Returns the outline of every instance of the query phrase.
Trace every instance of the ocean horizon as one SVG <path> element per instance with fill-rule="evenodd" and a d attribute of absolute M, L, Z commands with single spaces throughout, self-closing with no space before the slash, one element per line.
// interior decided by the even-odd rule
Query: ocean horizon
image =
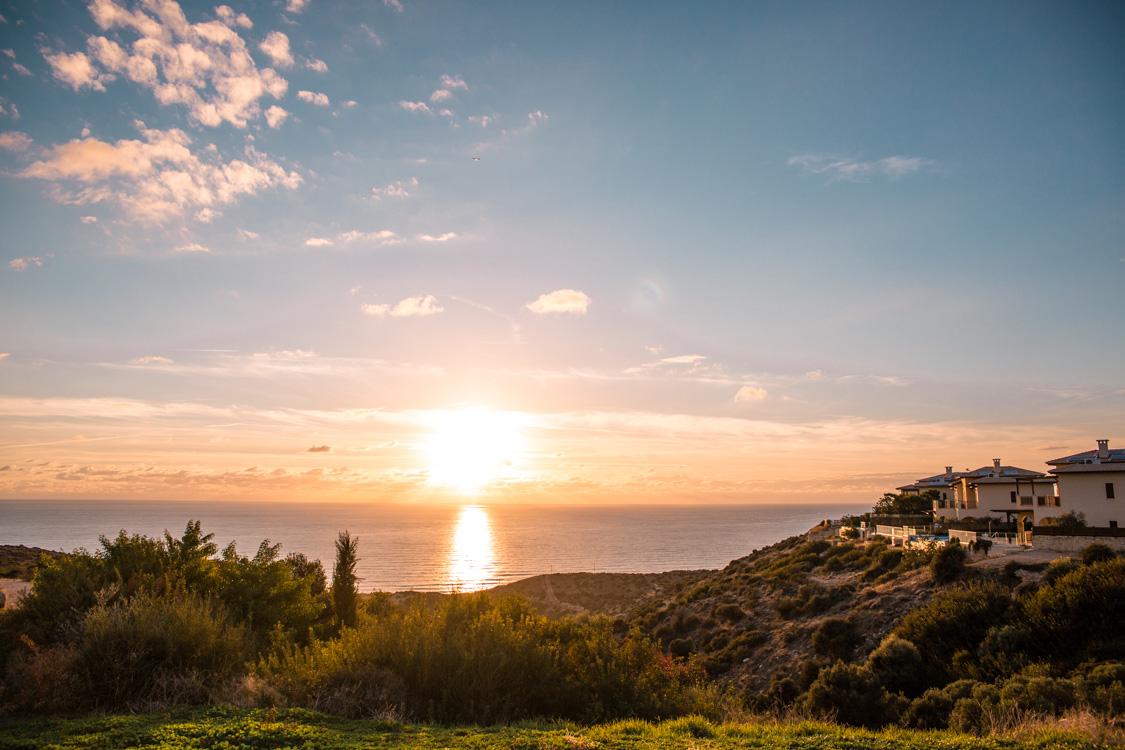
<path fill-rule="evenodd" d="M 598 572 L 641 573 L 721 568 L 734 559 L 808 529 L 823 519 L 870 510 L 857 504 L 761 505 L 619 505 L 615 506 L 497 505 L 467 503 L 459 506 L 292 502 L 196 501 L 0 500 L 0 544 L 23 545 L 68 552 L 81 548 L 93 552 L 100 548 L 99 536 L 115 537 L 122 529 L 131 535 L 163 536 L 165 529 L 178 538 L 189 520 L 200 520 L 204 533 L 213 533 L 220 549 L 235 541 L 239 554 L 253 556 L 264 539 L 281 546 L 280 554 L 299 553 L 321 561 L 330 577 L 337 535 L 346 530 L 359 540 L 360 591 L 474 591 L 546 573 Z"/>

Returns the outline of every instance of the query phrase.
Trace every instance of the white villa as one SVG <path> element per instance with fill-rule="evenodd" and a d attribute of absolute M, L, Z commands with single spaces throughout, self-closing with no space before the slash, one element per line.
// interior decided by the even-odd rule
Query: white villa
<path fill-rule="evenodd" d="M 1083 512 L 1089 526 L 1112 529 L 1125 528 L 1125 448 L 1109 449 L 1108 440 L 1097 440 L 1097 449 L 1047 461 L 1059 487 L 1060 510 Z"/>
<path fill-rule="evenodd" d="M 1110 449 L 1108 440 L 1099 439 L 1095 449 L 1047 461 L 1052 468 L 1046 473 L 1005 465 L 998 458 L 989 466 L 957 473 L 947 466 L 944 472 L 895 489 L 904 494 L 920 494 L 928 490 L 937 490 L 933 505 L 933 517 L 936 522 L 950 522 L 968 518 L 1003 514 L 1007 520 L 1016 522 L 1018 543 L 1061 551 L 1074 551 L 1097 541 L 1125 551 L 1125 448 Z M 1087 526 L 1080 528 L 1056 526 L 1057 518 L 1066 511 L 1084 514 Z"/>

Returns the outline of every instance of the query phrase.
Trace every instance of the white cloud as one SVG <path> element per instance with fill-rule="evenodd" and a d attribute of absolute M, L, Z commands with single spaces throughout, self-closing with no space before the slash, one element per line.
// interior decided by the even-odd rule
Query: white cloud
<path fill-rule="evenodd" d="M 371 242 L 382 245 L 385 244 L 398 244 L 403 241 L 395 232 L 388 230 L 383 230 L 365 233 L 354 230 L 338 235 L 338 240 L 345 243 L 362 242 Z"/>
<path fill-rule="evenodd" d="M 223 23 L 229 27 L 239 26 L 246 29 L 252 29 L 253 23 L 245 13 L 236 14 L 229 6 L 222 5 L 215 8 L 216 15 Z"/>
<path fill-rule="evenodd" d="M 127 364 L 137 365 L 156 364 L 174 364 L 174 360 L 159 356 L 146 356 L 127 361 Z"/>
<path fill-rule="evenodd" d="M 341 107 L 350 108 L 357 106 L 357 102 L 354 100 L 348 100 L 341 103 Z"/>
<path fill-rule="evenodd" d="M 459 76 L 450 76 L 447 74 L 443 74 L 441 78 L 441 84 L 443 89 L 451 90 L 456 89 L 462 89 L 467 91 L 468 87 L 465 81 Z"/>
<path fill-rule="evenodd" d="M 210 249 L 198 243 L 191 243 L 183 245 L 174 248 L 176 252 L 210 253 Z"/>
<path fill-rule="evenodd" d="M 310 91 L 302 90 L 298 92 L 298 98 L 303 101 L 319 106 L 328 106 L 330 103 L 329 99 L 326 94 Z"/>
<path fill-rule="evenodd" d="M 12 151 L 25 151 L 29 149 L 33 143 L 32 139 L 24 133 L 16 131 L 11 132 L 0 133 L 0 149 L 4 149 Z"/>
<path fill-rule="evenodd" d="M 14 50 L 5 48 L 6 49 L 0 49 L 0 53 L 1 53 L 13 60 L 16 58 L 16 54 Z"/>
<path fill-rule="evenodd" d="M 528 121 L 522 128 L 518 128 L 511 130 L 505 130 L 501 133 L 506 136 L 520 136 L 528 133 L 536 129 L 541 121 L 549 119 L 548 115 L 539 110 L 528 114 Z"/>
<path fill-rule="evenodd" d="M 246 240 L 254 240 L 258 239 L 260 235 L 258 233 L 240 228 L 237 228 L 237 232 L 240 238 Z"/>
<path fill-rule="evenodd" d="M 874 161 L 863 162 L 853 158 L 819 154 L 805 154 L 791 157 L 788 161 L 789 166 L 798 166 L 805 174 L 822 174 L 827 176 L 830 182 L 839 181 L 862 182 L 868 181 L 875 176 L 897 179 L 933 168 L 937 164 L 933 160 L 917 157 L 893 156 Z"/>
<path fill-rule="evenodd" d="M 422 317 L 442 313 L 444 309 L 433 295 L 418 296 L 407 298 L 393 306 L 386 304 L 365 304 L 361 306 L 363 312 L 371 316 L 414 317 Z"/>
<path fill-rule="evenodd" d="M 42 267 L 42 257 L 24 257 L 14 259 L 9 262 L 9 267 L 17 271 L 23 271 L 30 267 Z"/>
<path fill-rule="evenodd" d="M 397 181 L 382 188 L 373 188 L 372 193 L 375 200 L 380 200 L 384 197 L 402 198 L 406 198 L 412 195 L 408 188 L 415 187 L 419 184 L 417 178 L 410 178 L 409 180 L 403 181 Z"/>
<path fill-rule="evenodd" d="M 331 239 L 315 237 L 317 238 L 311 238 L 305 241 L 305 246 L 314 247 L 321 247 L 332 246 L 334 243 Z"/>
<path fill-rule="evenodd" d="M 259 45 L 259 49 L 267 54 L 275 65 L 284 68 L 291 67 L 294 63 L 294 59 L 290 50 L 290 44 L 287 35 L 279 31 L 271 31 Z"/>
<path fill-rule="evenodd" d="M 203 208 L 195 213 L 195 218 L 199 221 L 205 223 L 209 223 L 222 216 L 222 212 L 207 208 Z"/>
<path fill-rule="evenodd" d="M 442 313 L 444 309 L 433 295 L 426 295 L 407 298 L 401 301 L 389 313 L 394 317 L 427 316 Z"/>
<path fill-rule="evenodd" d="M 645 345 L 644 348 L 647 351 L 653 354 L 659 354 L 663 352 L 664 348 L 660 345 L 651 346 Z"/>
<path fill-rule="evenodd" d="M 435 103 L 447 100 L 452 97 L 452 93 L 450 91 L 443 89 L 437 89 L 430 95 L 430 101 Z"/>
<path fill-rule="evenodd" d="M 752 403 L 764 400 L 767 396 L 767 391 L 762 388 L 746 385 L 739 389 L 734 398 L 735 402 L 746 403 Z"/>
<path fill-rule="evenodd" d="M 561 289 L 541 296 L 534 301 L 527 303 L 526 308 L 536 314 L 561 313 L 584 314 L 591 303 L 591 299 L 583 292 L 571 289 Z"/>
<path fill-rule="evenodd" d="M 317 59 L 307 60 L 305 64 L 306 68 L 310 69 L 316 72 L 324 73 L 328 72 L 329 69 L 327 65 L 323 60 Z"/>
<path fill-rule="evenodd" d="M 818 380 L 822 378 L 823 374 L 821 370 L 817 369 L 818 370 L 814 370 L 806 372 L 805 377 L 812 380 Z"/>
<path fill-rule="evenodd" d="M 408 111 L 415 112 L 422 112 L 426 114 L 433 114 L 431 109 L 423 102 L 412 102 L 401 100 L 398 103 L 400 107 Z"/>
<path fill-rule="evenodd" d="M 5 115 L 10 115 L 13 119 L 18 120 L 20 116 L 18 109 L 14 104 L 6 100 L 2 97 L 0 97 L 0 114 Z"/>
<path fill-rule="evenodd" d="M 421 234 L 418 239 L 424 242 L 438 242 L 440 243 L 449 241 L 457 238 L 457 234 L 453 232 L 447 232 L 435 237 L 428 234 Z"/>
<path fill-rule="evenodd" d="M 46 52 L 42 54 L 50 66 L 54 77 L 70 86 L 76 91 L 86 87 L 99 91 L 105 91 L 104 82 L 114 81 L 115 76 L 104 73 L 93 66 L 86 54 L 79 52 L 70 54 L 63 52 Z"/>
<path fill-rule="evenodd" d="M 280 128 L 289 115 L 288 111 L 278 106 L 274 105 L 266 109 L 265 117 L 270 128 L 275 129 Z"/>
<path fill-rule="evenodd" d="M 287 0 L 286 7 L 286 11 L 296 14 L 302 13 L 308 5 L 309 0 Z"/>
<path fill-rule="evenodd" d="M 83 224 L 92 224 L 97 223 L 98 220 L 96 216 L 84 216 L 80 219 Z"/>
<path fill-rule="evenodd" d="M 496 119 L 497 115 L 485 115 L 481 116 L 471 116 L 468 118 L 470 122 L 478 123 L 483 127 L 488 127 L 488 125 Z"/>
<path fill-rule="evenodd" d="M 660 363 L 669 364 L 694 364 L 703 360 L 707 359 L 707 357 L 703 355 L 681 355 L 662 359 L 661 358 Z"/>
<path fill-rule="evenodd" d="M 380 38 L 377 33 L 364 23 L 360 27 L 377 46 L 381 46 L 382 42 Z"/>
<path fill-rule="evenodd" d="M 136 221 L 149 224 L 160 223 L 182 215 L 189 209 L 200 210 L 235 203 L 241 195 L 252 195 L 272 187 L 296 188 L 303 180 L 297 173 L 288 171 L 248 145 L 241 158 L 225 162 L 213 145 L 192 153 L 190 138 L 178 128 L 164 131 L 149 129 L 137 121 L 137 126 L 144 140 L 120 140 L 113 144 L 91 138 L 76 140 L 47 149 L 43 158 L 20 172 L 20 176 L 60 182 L 78 182 L 79 188 L 72 192 L 60 191 L 56 197 L 64 203 L 83 204 L 106 201 L 116 202 Z"/>
<path fill-rule="evenodd" d="M 19 63 L 14 63 L 12 67 L 17 72 L 25 76 L 32 76 L 33 74 L 28 68 L 23 65 Z"/>
<path fill-rule="evenodd" d="M 403 6 L 400 0 L 383 0 L 384 6 L 392 9 L 398 12 L 403 12 Z"/>
<path fill-rule="evenodd" d="M 281 99 L 289 84 L 271 68 L 257 69 L 245 41 L 233 27 L 251 28 L 249 19 L 222 6 L 216 10 L 218 20 L 189 24 L 180 5 L 172 0 L 147 0 L 132 12 L 116 0 L 89 0 L 89 11 L 100 29 L 124 36 L 127 31 L 138 37 L 122 46 L 116 41 L 95 35 L 87 36 L 87 54 L 42 50 L 55 77 L 77 90 L 84 88 L 104 90 L 104 84 L 120 76 L 151 90 L 160 105 L 184 104 L 192 124 L 214 127 L 226 122 L 241 129 L 260 114 L 259 99 L 267 95 Z M 270 45 L 279 54 L 281 47 Z"/>

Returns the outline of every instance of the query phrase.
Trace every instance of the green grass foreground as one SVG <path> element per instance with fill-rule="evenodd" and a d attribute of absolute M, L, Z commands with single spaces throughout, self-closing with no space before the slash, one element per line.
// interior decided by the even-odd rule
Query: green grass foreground
<path fill-rule="evenodd" d="M 875 748 L 893 750 L 948 748 L 998 749 L 1023 748 L 1071 749 L 1106 747 L 1075 735 L 1048 730 L 1028 739 L 983 738 L 942 731 L 883 730 L 871 731 L 814 723 L 716 725 L 695 716 L 656 723 L 630 719 L 591 728 L 565 723 L 527 722 L 511 726 L 453 728 L 392 722 L 348 720 L 300 709 L 283 710 L 213 707 L 77 719 L 20 719 L 0 728 L 0 749 L 179 750 L 185 748 L 206 748 L 210 750 L 265 750 L 302 747 L 311 750 L 377 749 L 568 750 L 680 750 L 770 748 L 833 750 Z"/>

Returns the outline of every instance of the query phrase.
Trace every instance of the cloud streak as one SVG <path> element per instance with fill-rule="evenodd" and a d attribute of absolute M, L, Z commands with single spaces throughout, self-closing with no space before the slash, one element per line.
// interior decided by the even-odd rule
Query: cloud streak
<path fill-rule="evenodd" d="M 535 300 L 526 304 L 525 308 L 538 315 L 549 314 L 572 314 L 581 315 L 586 313 L 589 306 L 592 302 L 591 298 L 583 292 L 572 289 L 561 289 L 553 292 L 541 295 Z"/>
<path fill-rule="evenodd" d="M 922 172 L 934 170 L 936 163 L 932 160 L 920 157 L 893 156 L 873 161 L 861 161 L 853 158 L 819 154 L 804 154 L 791 157 L 788 161 L 788 165 L 797 167 L 806 175 L 825 175 L 829 181 L 866 182 L 875 177 L 882 177 L 894 180 Z"/>

